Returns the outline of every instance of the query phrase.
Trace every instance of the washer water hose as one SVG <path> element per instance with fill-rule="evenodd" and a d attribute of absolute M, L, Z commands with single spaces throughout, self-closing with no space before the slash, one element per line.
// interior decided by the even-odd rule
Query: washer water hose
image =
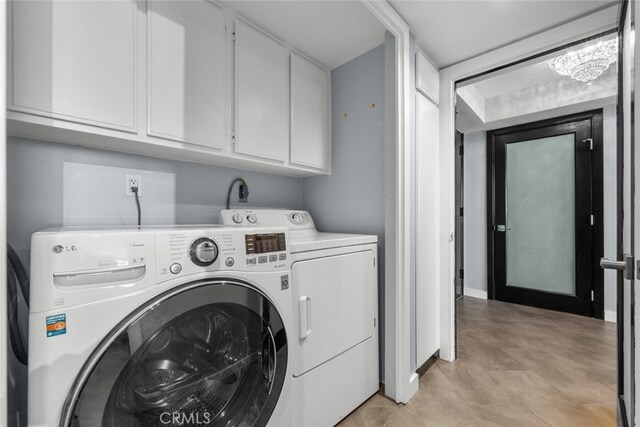
<path fill-rule="evenodd" d="M 19 362 L 26 366 L 28 359 L 27 348 L 20 332 L 18 324 L 18 293 L 20 292 L 28 307 L 29 301 L 29 279 L 25 269 L 19 258 L 13 248 L 7 244 L 7 255 L 8 259 L 7 268 L 8 300 L 8 317 L 9 323 L 10 341 L 13 352 Z"/>

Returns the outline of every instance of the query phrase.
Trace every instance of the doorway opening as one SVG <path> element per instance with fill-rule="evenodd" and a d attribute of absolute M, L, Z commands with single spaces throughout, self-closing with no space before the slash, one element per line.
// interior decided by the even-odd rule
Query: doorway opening
<path fill-rule="evenodd" d="M 599 263 L 602 257 L 616 258 L 619 242 L 618 197 L 618 36 L 615 30 L 456 83 L 456 236 L 456 268 L 456 343 L 458 358 L 475 366 L 501 372 L 492 377 L 508 393 L 524 393 L 517 406 L 534 420 L 555 423 L 561 421 L 598 420 L 602 426 L 616 423 L 616 340 L 617 275 L 601 270 Z M 561 73 L 556 64 L 595 50 L 606 50 L 608 56 L 592 74 Z M 520 390 L 515 377 L 527 383 L 535 382 L 539 393 Z M 596 414 L 591 405 L 597 405 L 602 411 Z M 464 148 L 459 151 L 458 140 L 464 141 Z M 592 390 L 590 397 L 579 391 Z M 538 409 L 546 404 L 546 412 Z"/>

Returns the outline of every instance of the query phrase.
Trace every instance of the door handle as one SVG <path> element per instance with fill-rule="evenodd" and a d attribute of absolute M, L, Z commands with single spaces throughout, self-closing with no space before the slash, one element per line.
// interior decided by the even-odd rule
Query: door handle
<path fill-rule="evenodd" d="M 299 298 L 298 305 L 298 313 L 299 339 L 302 340 L 306 339 L 311 333 L 311 298 L 307 296 L 303 296 Z"/>
<path fill-rule="evenodd" d="M 600 262 L 601 269 L 612 269 L 622 271 L 625 279 L 628 280 L 633 280 L 634 276 L 634 260 L 633 256 L 629 254 L 625 254 L 622 261 L 610 260 L 606 258 L 602 258 Z"/>
<path fill-rule="evenodd" d="M 511 230 L 511 228 L 506 226 L 507 225 L 494 225 L 493 230 L 499 232 L 505 232 Z"/>

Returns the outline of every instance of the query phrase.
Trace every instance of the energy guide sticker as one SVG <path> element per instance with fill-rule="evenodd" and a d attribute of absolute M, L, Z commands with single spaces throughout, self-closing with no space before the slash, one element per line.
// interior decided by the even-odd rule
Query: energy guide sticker
<path fill-rule="evenodd" d="M 59 335 L 66 334 L 67 331 L 66 326 L 66 314 L 57 314 L 59 315 L 46 316 L 46 329 L 47 337 L 53 337 Z"/>

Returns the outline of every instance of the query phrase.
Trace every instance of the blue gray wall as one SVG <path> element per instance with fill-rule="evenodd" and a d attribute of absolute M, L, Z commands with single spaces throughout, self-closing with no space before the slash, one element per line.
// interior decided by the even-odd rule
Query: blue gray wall
<path fill-rule="evenodd" d="M 464 183 L 465 187 L 464 194 L 464 248 L 465 292 L 473 296 L 487 295 L 487 245 L 486 165 L 486 131 L 464 134 Z M 603 145 L 604 179 L 603 183 L 604 193 L 604 256 L 612 259 L 616 259 L 616 224 L 617 220 L 616 207 L 617 194 L 616 177 L 616 163 L 617 113 L 615 104 L 603 107 Z M 616 304 L 616 273 L 612 271 L 605 271 L 605 318 L 615 320 Z"/>
<path fill-rule="evenodd" d="M 302 179 L 237 170 L 221 167 L 166 160 L 54 143 L 11 137 L 8 142 L 8 240 L 27 263 L 31 234 L 44 228 L 65 225 L 135 225 L 136 213 L 134 198 L 125 196 L 124 172 L 138 173 L 142 174 L 141 199 L 143 224 L 151 225 L 170 224 L 209 224 L 218 222 L 218 213 L 225 205 L 228 186 L 234 178 L 241 176 L 248 181 L 250 192 L 248 206 L 291 208 L 301 209 Z M 233 194 L 237 198 L 237 188 Z"/>
<path fill-rule="evenodd" d="M 486 186 L 487 168 L 486 132 L 485 131 L 464 134 L 464 198 L 463 202 L 464 210 L 464 282 L 465 294 L 486 298 L 487 288 L 487 194 Z"/>
<path fill-rule="evenodd" d="M 318 228 L 323 231 L 377 234 L 382 242 L 384 234 L 384 44 L 331 71 L 332 97 L 332 171 L 331 176 L 320 176 L 302 179 L 302 206 L 311 212 Z"/>
<path fill-rule="evenodd" d="M 384 266 L 385 194 L 385 45 L 380 46 L 331 71 L 332 99 L 332 175 L 304 178 L 302 186 L 302 206 L 312 214 L 317 226 L 320 231 L 372 234 L 378 235 L 380 266 Z M 384 308 L 384 273 L 381 268 L 379 274 L 379 307 Z M 378 323 L 384 325 L 382 311 Z M 382 335 L 380 349 L 384 349 Z M 385 328 L 381 326 L 379 330 L 381 334 Z M 381 367 L 383 362 L 381 351 Z"/>

